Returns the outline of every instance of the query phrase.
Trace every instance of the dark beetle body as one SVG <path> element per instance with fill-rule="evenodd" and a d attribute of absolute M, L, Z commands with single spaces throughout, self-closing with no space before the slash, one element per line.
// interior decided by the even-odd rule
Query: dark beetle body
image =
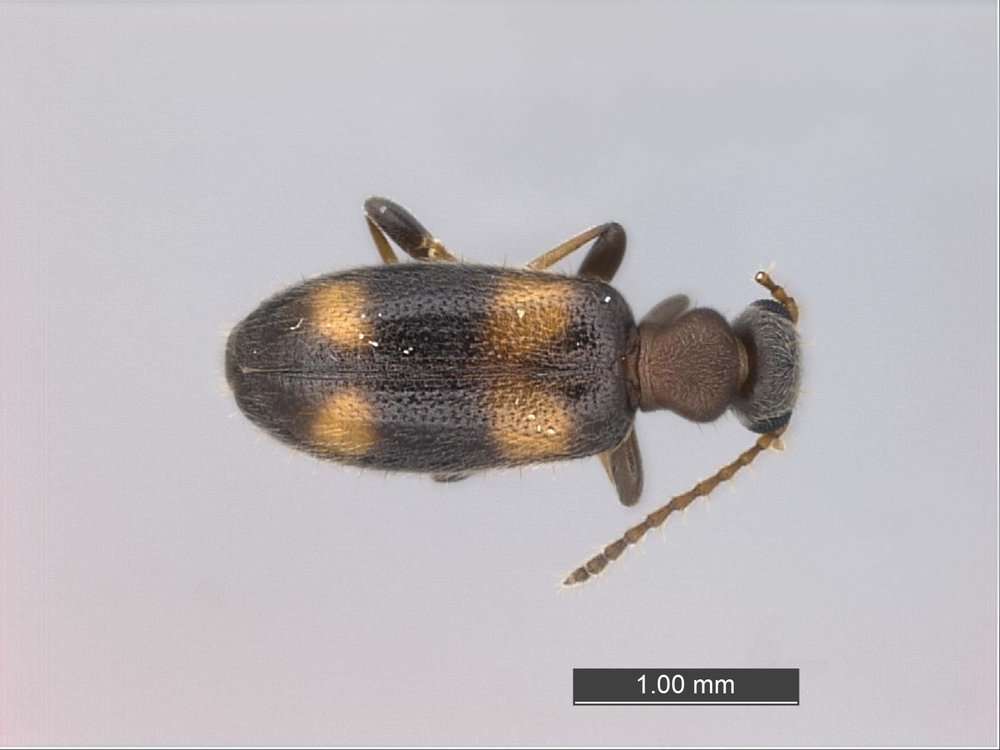
<path fill-rule="evenodd" d="M 668 410 L 692 422 L 711 422 L 731 410 L 748 429 L 761 435 L 752 447 L 714 474 L 649 515 L 565 578 L 567 586 L 590 579 L 673 513 L 730 478 L 765 449 L 779 443 L 797 399 L 800 371 L 797 302 L 763 270 L 754 279 L 771 293 L 771 299 L 754 301 L 731 324 L 713 308 L 693 308 L 682 293 L 663 299 L 636 322 L 623 297 L 609 285 L 623 260 L 627 239 L 622 225 L 610 221 L 583 231 L 530 261 L 524 270 L 465 264 L 400 204 L 374 196 L 365 202 L 365 221 L 383 265 L 326 275 L 295 285 L 264 302 L 230 333 L 225 354 L 226 374 L 239 407 L 254 423 L 288 444 L 323 458 L 375 469 L 431 473 L 437 480 L 453 480 L 484 469 L 598 456 L 623 505 L 638 503 L 644 485 L 641 452 L 633 424 L 636 411 Z M 592 242 L 574 277 L 545 271 Z M 415 262 L 401 265 L 390 239 Z"/>
<path fill-rule="evenodd" d="M 597 279 L 456 263 L 415 263 L 372 267 L 323 276 L 297 285 L 265 301 L 230 334 L 226 354 L 226 373 L 240 408 L 251 420 L 285 442 L 324 458 L 378 469 L 455 474 L 483 469 L 582 457 L 609 451 L 626 439 L 640 398 L 627 355 L 637 347 L 637 328 L 628 305 L 614 288 Z"/>

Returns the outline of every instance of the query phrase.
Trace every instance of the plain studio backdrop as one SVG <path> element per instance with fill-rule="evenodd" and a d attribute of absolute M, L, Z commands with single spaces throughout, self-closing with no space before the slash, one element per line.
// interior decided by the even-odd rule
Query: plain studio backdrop
<path fill-rule="evenodd" d="M 0 739 L 5 743 L 884 744 L 996 744 L 996 114 L 995 15 L 991 3 L 699 4 L 667 3 L 6 4 L 0 7 L 0 492 Z M 360 207 L 371 193 L 398 199 L 464 259 L 516 266 L 593 223 L 617 219 L 629 230 L 629 251 L 615 283 L 638 315 L 679 291 L 731 318 L 764 293 L 751 278 L 767 266 L 801 301 L 806 376 L 785 446 L 663 527 L 591 584 L 561 591 L 562 577 L 628 526 L 734 457 L 754 440 L 732 416 L 700 426 L 662 412 L 637 418 L 648 477 L 640 506 L 621 508 L 596 459 L 479 476 L 454 484 L 340 467 L 296 453 L 261 433 L 237 411 L 223 376 L 226 331 L 273 291 L 319 273 L 377 262 Z M 800 667 L 800 707 L 572 707 L 571 668 L 586 667 Z"/>

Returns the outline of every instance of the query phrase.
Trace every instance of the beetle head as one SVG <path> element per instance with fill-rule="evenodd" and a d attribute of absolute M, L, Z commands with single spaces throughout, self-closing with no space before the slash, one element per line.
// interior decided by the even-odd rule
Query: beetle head
<path fill-rule="evenodd" d="M 745 349 L 748 365 L 747 376 L 730 406 L 745 427 L 757 433 L 766 433 L 783 427 L 788 423 L 798 395 L 800 375 L 800 358 L 798 337 L 792 311 L 784 304 L 770 298 L 753 302 L 733 323 L 733 330 Z"/>

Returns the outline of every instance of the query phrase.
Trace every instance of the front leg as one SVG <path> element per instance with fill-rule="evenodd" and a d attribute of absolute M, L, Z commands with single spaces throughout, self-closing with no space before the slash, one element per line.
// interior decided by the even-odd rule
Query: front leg
<path fill-rule="evenodd" d="M 386 264 L 390 264 L 398 261 L 387 240 L 386 235 L 394 241 L 405 253 L 418 260 L 438 260 L 454 262 L 458 260 L 446 247 L 427 230 L 403 207 L 385 198 L 373 197 L 365 201 L 364 208 L 369 228 L 380 256 Z"/>

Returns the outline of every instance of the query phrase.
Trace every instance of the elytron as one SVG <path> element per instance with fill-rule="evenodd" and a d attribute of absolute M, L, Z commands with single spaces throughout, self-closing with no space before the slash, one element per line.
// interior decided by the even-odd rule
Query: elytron
<path fill-rule="evenodd" d="M 518 269 L 463 263 L 402 207 L 382 197 L 365 201 L 366 221 L 383 265 L 328 274 L 300 283 L 266 300 L 231 331 L 226 348 L 226 374 L 238 406 L 251 421 L 287 444 L 325 459 L 376 469 L 430 473 L 437 481 L 455 481 L 482 470 L 598 455 L 623 505 L 635 505 L 642 491 L 642 464 L 634 422 L 636 412 L 666 409 L 695 422 L 713 421 L 730 408 L 748 429 L 761 435 L 753 447 L 711 477 L 648 516 L 565 579 L 567 585 L 586 581 L 668 516 L 727 479 L 778 440 L 789 421 L 798 391 L 800 367 L 796 302 L 763 271 L 755 277 L 773 296 L 753 303 L 730 325 L 716 310 L 691 307 L 683 294 L 666 298 L 636 323 L 625 299 L 610 284 L 622 260 L 627 240 L 622 226 L 612 222 L 584 231 Z M 592 240 L 593 244 L 574 277 L 545 270 Z M 389 238 L 417 262 L 400 265 Z"/>

